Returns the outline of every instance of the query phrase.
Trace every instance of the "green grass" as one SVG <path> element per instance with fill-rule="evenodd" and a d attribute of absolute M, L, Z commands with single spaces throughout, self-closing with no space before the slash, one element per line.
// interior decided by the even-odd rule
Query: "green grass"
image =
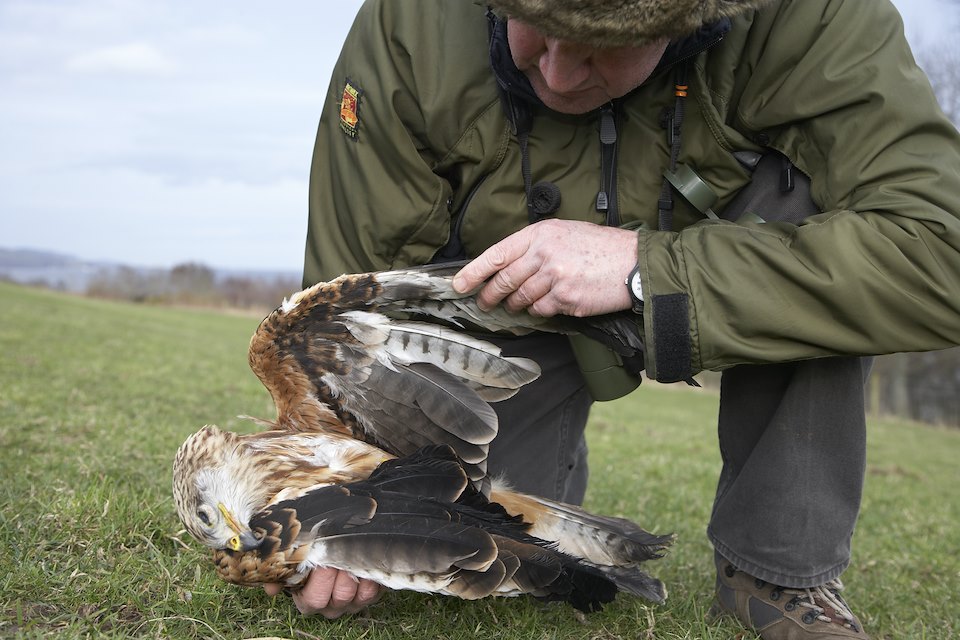
<path fill-rule="evenodd" d="M 710 393 L 646 384 L 629 398 L 597 406 L 590 429 L 592 476 L 588 507 L 629 517 L 654 530 L 678 532 L 676 548 L 650 568 L 668 583 L 671 599 L 662 607 L 623 597 L 602 613 L 584 617 L 563 606 L 546 606 L 527 599 L 463 602 L 408 593 L 391 593 L 363 616 L 335 622 L 300 617 L 286 597 L 268 598 L 260 590 L 239 588 L 218 581 L 205 552 L 180 531 L 170 495 L 170 464 L 181 440 L 207 422 L 238 431 L 254 428 L 236 415 L 273 416 L 270 400 L 246 365 L 246 344 L 259 319 L 199 311 L 117 304 L 0 284 L 0 637 L 85 636 L 237 638 L 274 635 L 295 638 L 453 638 L 728 639 L 741 632 L 733 622 L 704 622 L 713 584 L 711 553 L 704 534 L 719 466 L 714 423 L 718 397 Z M 845 575 L 850 601 L 875 638 L 960 638 L 960 512 L 957 496 L 960 432 L 874 419 L 870 424 L 869 474 L 851 569 Z"/>

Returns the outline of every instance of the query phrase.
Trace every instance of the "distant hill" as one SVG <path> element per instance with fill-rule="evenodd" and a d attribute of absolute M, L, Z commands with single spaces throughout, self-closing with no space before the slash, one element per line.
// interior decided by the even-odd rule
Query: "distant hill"
<path fill-rule="evenodd" d="M 84 292 L 91 280 L 104 269 L 110 269 L 108 264 L 82 260 L 75 256 L 59 253 L 27 248 L 0 248 L 0 278 L 23 284 L 33 285 L 74 292 Z"/>
<path fill-rule="evenodd" d="M 55 266 L 74 266 L 83 262 L 79 259 L 70 255 L 34 249 L 9 249 L 0 247 L 0 269 L 48 268 Z"/>
<path fill-rule="evenodd" d="M 72 255 L 30 248 L 0 248 L 0 278 L 23 284 L 42 286 L 54 289 L 79 293 L 85 292 L 94 278 L 101 278 L 120 271 L 130 271 L 145 277 L 156 276 L 168 273 L 168 269 L 132 266 L 114 262 L 86 260 Z M 210 267 L 219 282 L 231 278 L 244 278 L 259 282 L 275 282 L 279 280 L 295 283 L 292 287 L 298 288 L 301 276 L 299 272 L 279 270 L 260 270 L 226 269 Z"/>

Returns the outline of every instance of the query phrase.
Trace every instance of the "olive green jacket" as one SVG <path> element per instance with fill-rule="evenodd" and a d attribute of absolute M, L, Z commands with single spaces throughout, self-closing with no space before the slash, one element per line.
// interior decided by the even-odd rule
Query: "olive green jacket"
<path fill-rule="evenodd" d="M 960 139 L 939 108 L 904 39 L 901 19 L 887 0 L 785 0 L 736 20 L 724 40 L 693 58 L 679 161 L 693 167 L 719 197 L 718 211 L 751 179 L 732 152 L 777 149 L 811 178 L 811 196 L 822 212 L 799 224 L 711 221 L 677 196 L 673 231 L 657 231 L 657 200 L 669 152 L 660 114 L 675 103 L 672 72 L 661 71 L 619 102 L 617 195 L 622 223 L 645 223 L 638 233 L 638 257 L 645 296 L 644 323 L 648 375 L 659 380 L 746 363 L 782 362 L 833 355 L 872 354 L 942 348 L 960 343 Z M 485 9 L 466 0 L 371 0 L 362 7 L 335 68 L 319 128 L 310 184 L 310 217 L 304 277 L 307 284 L 343 273 L 425 264 L 448 240 L 453 215 L 463 212 L 461 236 L 470 257 L 528 223 L 519 147 L 502 109 L 490 67 Z M 570 117 L 539 109 L 528 141 L 533 180 L 555 182 L 563 195 L 558 217 L 604 223 L 594 204 L 601 181 L 598 113 Z M 344 94 L 347 85 L 360 92 L 356 103 Z M 777 219 L 776 212 L 756 211 L 762 218 Z M 677 371 L 676 354 L 690 361 Z"/>

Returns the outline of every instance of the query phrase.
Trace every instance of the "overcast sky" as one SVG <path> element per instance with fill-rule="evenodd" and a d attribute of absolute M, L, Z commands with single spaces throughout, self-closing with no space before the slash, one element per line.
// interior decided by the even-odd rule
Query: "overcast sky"
<path fill-rule="evenodd" d="M 186 261 L 199 261 L 212 266 L 299 271 L 302 265 L 309 164 L 315 132 L 329 78 L 341 43 L 361 2 L 357 0 L 163 0 L 0 0 L 0 248 L 42 248 L 88 259 L 117 261 L 135 265 L 167 267 Z M 945 0 L 895 0 L 904 15 L 908 35 L 915 43 L 942 41 L 957 25 L 958 4 Z"/>

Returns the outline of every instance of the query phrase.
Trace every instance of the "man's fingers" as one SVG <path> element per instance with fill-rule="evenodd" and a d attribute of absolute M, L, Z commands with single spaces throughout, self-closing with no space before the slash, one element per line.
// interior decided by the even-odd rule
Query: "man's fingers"
<path fill-rule="evenodd" d="M 361 579 L 359 583 L 357 594 L 356 601 L 363 606 L 367 606 L 374 603 L 379 600 L 383 589 L 380 584 L 366 579 Z"/>
<path fill-rule="evenodd" d="M 330 606 L 336 608 L 346 606 L 353 602 L 357 595 L 358 591 L 359 583 L 358 579 L 349 573 L 341 570 L 337 575 L 334 582 L 330 599 Z"/>
<path fill-rule="evenodd" d="M 504 265 L 504 255 L 499 244 L 491 247 L 466 265 L 456 274 L 452 283 L 455 290 L 459 293 L 466 293 L 472 291 L 482 284 Z"/>
<path fill-rule="evenodd" d="M 528 234 L 525 229 L 510 236 L 490 247 L 462 268 L 455 276 L 453 282 L 454 289 L 460 293 L 466 293 L 475 289 L 503 269 L 509 266 L 526 253 L 529 247 Z"/>
<path fill-rule="evenodd" d="M 523 255 L 496 272 L 476 295 L 477 305 L 484 311 L 491 309 L 524 287 L 530 278 L 538 273 L 541 263 L 534 255 Z M 517 300 L 518 305 L 523 300 Z"/>
<path fill-rule="evenodd" d="M 551 282 L 549 278 L 543 277 L 539 274 L 534 274 L 517 287 L 515 291 L 507 296 L 503 302 L 505 308 L 512 313 L 516 313 L 529 308 L 549 293 L 551 289 Z"/>
<path fill-rule="evenodd" d="M 502 300 L 516 291 L 524 281 L 520 279 L 520 274 L 509 272 L 509 267 L 502 270 L 497 271 L 489 281 L 476 296 L 479 307 L 483 310 L 488 310 L 499 304 Z"/>
<path fill-rule="evenodd" d="M 319 612 L 329 606 L 334 587 L 339 570 L 327 567 L 312 569 L 304 587 L 293 595 L 293 600 L 299 611 L 305 615 L 310 615 Z"/>
<path fill-rule="evenodd" d="M 283 589 L 283 585 L 276 583 L 272 583 L 270 584 L 264 584 L 263 588 L 267 595 L 273 597 L 279 594 Z"/>
<path fill-rule="evenodd" d="M 335 619 L 345 614 L 357 613 L 378 600 L 383 588 L 378 584 L 369 580 L 359 580 L 348 572 L 326 567 L 313 569 L 302 589 L 292 595 L 294 602 L 300 612 L 306 616 L 319 614 L 329 619 Z M 281 585 L 265 585 L 268 594 L 279 592 Z"/>

